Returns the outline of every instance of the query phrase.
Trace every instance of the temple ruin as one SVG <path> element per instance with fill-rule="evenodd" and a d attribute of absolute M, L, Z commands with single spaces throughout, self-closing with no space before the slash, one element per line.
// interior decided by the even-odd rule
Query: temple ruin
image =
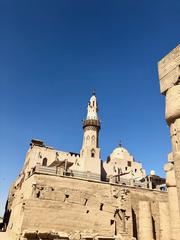
<path fill-rule="evenodd" d="M 82 147 L 79 153 L 61 151 L 48 146 L 42 140 L 32 139 L 22 170 L 10 189 L 5 211 L 3 223 L 3 228 L 13 240 L 46 240 L 50 239 L 77 240 L 180 240 L 180 234 L 180 44 L 175 49 L 162 59 L 158 64 L 161 93 L 166 96 L 166 120 L 169 127 L 172 144 L 172 151 L 168 156 L 168 162 L 164 167 L 167 176 L 165 180 L 155 175 L 154 170 L 148 176 L 141 163 L 137 162 L 131 154 L 121 145 L 115 148 L 106 161 L 102 161 L 100 152 L 99 139 L 99 132 L 101 128 L 101 123 L 98 116 L 98 105 L 95 93 L 93 93 L 88 103 L 87 115 L 83 123 L 83 136 Z"/>

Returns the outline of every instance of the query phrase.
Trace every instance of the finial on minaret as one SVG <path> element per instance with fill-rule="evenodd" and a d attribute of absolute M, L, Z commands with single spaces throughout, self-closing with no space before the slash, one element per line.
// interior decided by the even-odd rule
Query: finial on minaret
<path fill-rule="evenodd" d="M 122 140 L 120 140 L 118 146 L 121 147 L 122 147 Z"/>
<path fill-rule="evenodd" d="M 92 96 L 96 96 L 96 92 L 95 89 L 93 89 L 92 94 Z"/>

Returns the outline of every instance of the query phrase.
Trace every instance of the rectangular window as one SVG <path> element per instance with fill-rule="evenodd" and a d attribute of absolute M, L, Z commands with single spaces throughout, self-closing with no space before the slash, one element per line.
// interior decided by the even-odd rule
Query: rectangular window
<path fill-rule="evenodd" d="M 131 161 L 127 161 L 129 162 L 127 163 L 130 168 L 131 166 Z"/>

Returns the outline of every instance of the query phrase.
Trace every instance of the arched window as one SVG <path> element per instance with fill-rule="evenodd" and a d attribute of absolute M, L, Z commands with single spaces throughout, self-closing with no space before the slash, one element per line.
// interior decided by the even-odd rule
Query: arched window
<path fill-rule="evenodd" d="M 86 144 L 89 144 L 90 137 L 89 134 L 86 138 Z"/>
<path fill-rule="evenodd" d="M 93 148 L 91 151 L 91 157 L 94 158 L 95 156 L 95 150 Z"/>
<path fill-rule="evenodd" d="M 94 134 L 91 138 L 91 143 L 93 146 L 95 142 L 95 138 Z"/>
<path fill-rule="evenodd" d="M 47 158 L 43 158 L 42 165 L 43 166 L 47 166 Z"/>

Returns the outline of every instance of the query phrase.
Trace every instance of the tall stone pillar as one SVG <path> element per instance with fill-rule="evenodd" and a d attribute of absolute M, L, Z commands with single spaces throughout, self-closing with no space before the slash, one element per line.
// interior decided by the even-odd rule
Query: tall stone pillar
<path fill-rule="evenodd" d="M 153 233 L 152 220 L 150 204 L 148 201 L 139 201 L 139 214 L 138 218 L 139 226 L 139 240 L 153 240 Z"/>
<path fill-rule="evenodd" d="M 178 206 L 179 216 L 180 214 L 180 45 L 179 45 L 174 49 L 167 55 L 158 63 L 158 70 L 160 83 L 160 87 L 161 93 L 166 96 L 166 109 L 165 114 L 167 123 L 170 128 L 170 132 L 172 145 L 172 150 L 173 154 L 175 179 L 176 183 L 177 193 L 177 198 L 176 202 L 170 211 L 177 211 L 176 204 L 177 202 Z M 180 233 L 180 223 L 177 230 Z M 173 189 L 174 193 L 175 191 L 174 187 Z M 169 207 L 171 204 L 169 201 Z M 171 239 L 173 239 L 172 237 L 171 235 Z"/>
<path fill-rule="evenodd" d="M 159 202 L 159 208 L 160 224 L 160 240 L 170 240 L 170 229 L 169 212 L 168 203 L 164 202 Z"/>
<path fill-rule="evenodd" d="M 180 238 L 180 233 L 179 229 L 180 223 L 180 218 L 179 211 L 178 198 L 176 184 L 175 174 L 174 169 L 174 165 L 171 157 L 170 156 L 169 161 L 172 161 L 168 163 L 164 166 L 164 169 L 166 173 L 166 183 L 168 190 L 168 199 L 169 205 L 168 203 L 169 209 L 168 207 L 169 213 L 169 218 L 170 232 L 170 236 L 172 236 L 168 239 L 175 240 L 179 240 Z M 165 215 L 163 219 L 162 217 L 162 222 L 165 218 Z M 165 213 L 165 210 L 164 211 Z M 161 222 L 160 223 L 161 225 Z"/>

